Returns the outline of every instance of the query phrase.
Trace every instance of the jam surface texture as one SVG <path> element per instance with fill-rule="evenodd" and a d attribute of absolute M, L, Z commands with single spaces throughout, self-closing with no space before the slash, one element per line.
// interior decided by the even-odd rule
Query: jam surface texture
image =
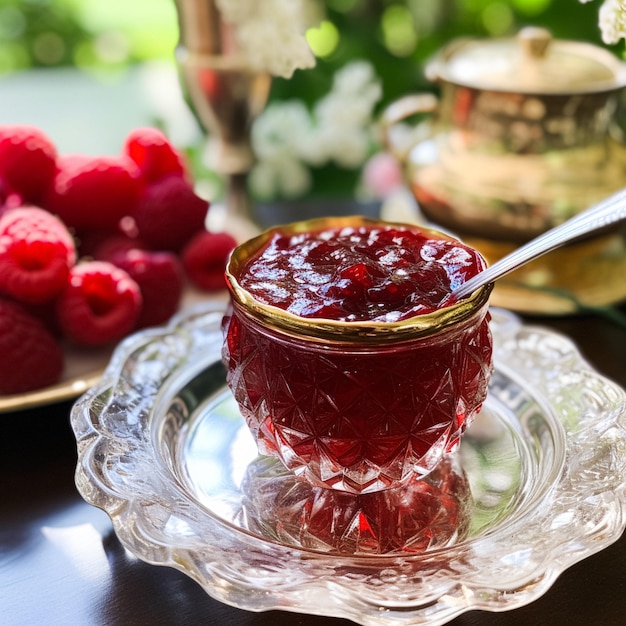
<path fill-rule="evenodd" d="M 393 322 L 434 311 L 452 289 L 480 271 L 484 266 L 482 259 L 474 250 L 458 242 L 426 236 L 420 232 L 393 227 L 360 226 L 329 229 L 291 235 L 278 233 L 247 263 L 238 279 L 242 287 L 264 304 L 273 305 L 304 318 L 324 318 L 342 321 L 374 321 Z"/>

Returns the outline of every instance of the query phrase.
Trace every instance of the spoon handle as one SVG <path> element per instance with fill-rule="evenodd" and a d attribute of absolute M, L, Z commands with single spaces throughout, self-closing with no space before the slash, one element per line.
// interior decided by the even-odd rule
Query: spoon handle
<path fill-rule="evenodd" d="M 601 229 L 626 219 L 626 188 L 618 192 L 561 224 L 544 233 L 512 252 L 470 279 L 452 291 L 451 296 L 456 300 L 462 299 L 470 295 L 480 287 L 496 280 L 528 262 L 545 254 L 577 238 Z"/>

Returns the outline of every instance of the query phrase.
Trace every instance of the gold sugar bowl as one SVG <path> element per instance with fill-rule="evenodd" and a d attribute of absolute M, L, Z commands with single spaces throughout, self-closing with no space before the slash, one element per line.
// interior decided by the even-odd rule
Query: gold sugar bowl
<path fill-rule="evenodd" d="M 626 66 L 609 51 L 588 43 L 553 39 L 547 30 L 528 27 L 512 38 L 486 40 L 458 39 L 439 52 L 426 68 L 426 76 L 440 87 L 440 97 L 429 94 L 409 95 L 393 103 L 384 114 L 388 143 L 406 164 L 406 179 L 426 218 L 440 228 L 448 229 L 480 251 L 490 264 L 522 244 L 626 186 L 626 148 L 618 120 L 626 77 Z M 621 226 L 577 242 L 533 262 L 497 282 L 491 303 L 525 313 L 564 314 L 588 307 L 611 305 L 626 299 L 626 227 Z M 406 120 L 421 112 L 429 115 L 407 133 Z"/>

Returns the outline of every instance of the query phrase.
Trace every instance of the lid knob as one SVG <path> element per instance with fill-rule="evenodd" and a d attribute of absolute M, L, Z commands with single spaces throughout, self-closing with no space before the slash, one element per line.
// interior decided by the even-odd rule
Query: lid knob
<path fill-rule="evenodd" d="M 527 58 L 540 59 L 544 57 L 552 40 L 552 35 L 547 29 L 539 27 L 525 27 L 519 31 L 517 38 L 519 43 Z"/>

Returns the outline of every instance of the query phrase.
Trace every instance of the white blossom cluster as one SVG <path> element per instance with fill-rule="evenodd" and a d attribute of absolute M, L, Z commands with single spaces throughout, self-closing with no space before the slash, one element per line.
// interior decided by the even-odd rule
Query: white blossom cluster
<path fill-rule="evenodd" d="M 250 175 L 251 188 L 259 197 L 268 198 L 279 196 L 290 198 L 301 196 L 309 190 L 312 182 L 310 168 L 333 163 L 345 168 L 354 169 L 361 166 L 369 155 L 372 147 L 374 108 L 382 96 L 382 87 L 371 64 L 365 61 L 353 61 L 335 73 L 331 91 L 317 102 L 311 113 L 300 100 L 291 100 L 272 104 L 261 114 L 252 126 L 252 144 L 258 161 Z"/>
<path fill-rule="evenodd" d="M 321 6 L 318 0 L 215 0 L 224 21 L 234 25 L 238 44 L 245 56 L 247 65 L 252 71 L 267 72 L 273 75 L 289 78 L 295 70 L 313 67 L 316 61 L 304 36 L 309 28 L 318 24 L 321 18 Z"/>
<path fill-rule="evenodd" d="M 626 39 L 626 0 L 604 0 L 599 12 L 599 25 L 603 40 L 607 44 L 613 44 L 618 43 L 620 39 Z M 580 0 L 581 2 L 585 3 L 591 0 Z"/>

